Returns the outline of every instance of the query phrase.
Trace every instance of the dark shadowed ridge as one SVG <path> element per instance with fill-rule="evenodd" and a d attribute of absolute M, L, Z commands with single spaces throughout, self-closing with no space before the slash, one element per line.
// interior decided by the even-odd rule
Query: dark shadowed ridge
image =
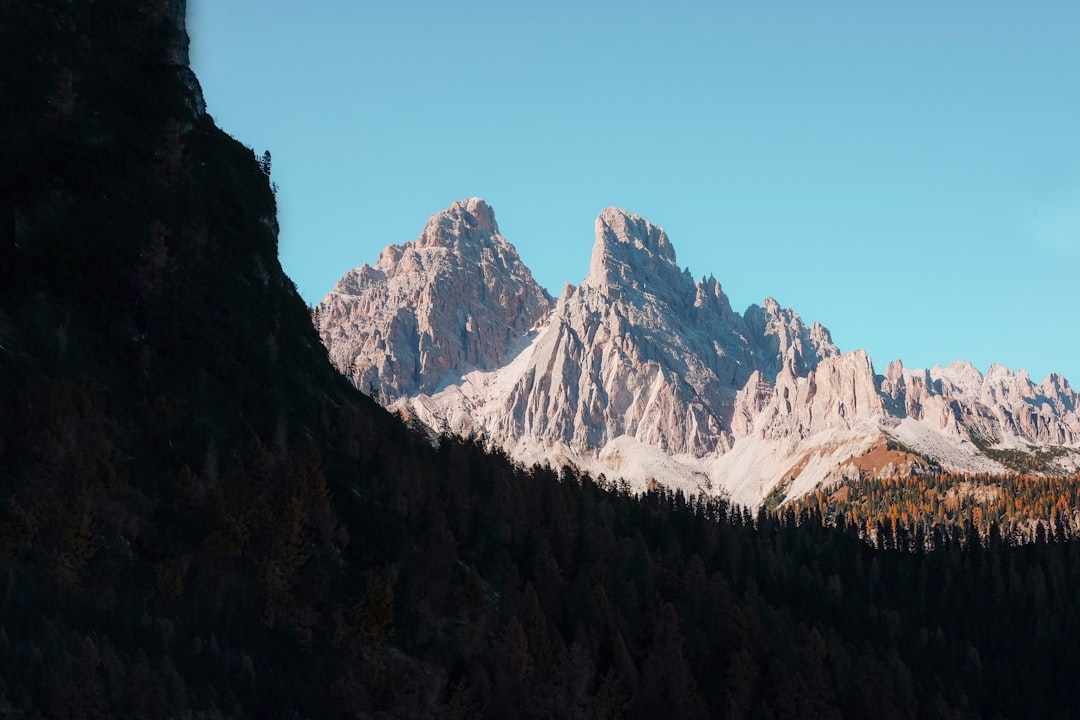
<path fill-rule="evenodd" d="M 617 484 L 545 468 L 526 471 L 467 442 L 415 435 L 333 372 L 300 298 L 278 264 L 276 210 L 266 162 L 212 124 L 186 61 L 182 2 L 0 0 L 0 546 L 0 717 L 447 717 L 1047 717 L 1071 715 L 1080 697 L 1078 666 L 1080 552 L 1063 525 L 1035 530 L 1030 546 L 1012 547 L 1008 537 L 894 525 L 876 527 L 879 550 L 814 515 L 754 518 L 721 502 L 693 500 L 659 490 L 635 497 Z"/>

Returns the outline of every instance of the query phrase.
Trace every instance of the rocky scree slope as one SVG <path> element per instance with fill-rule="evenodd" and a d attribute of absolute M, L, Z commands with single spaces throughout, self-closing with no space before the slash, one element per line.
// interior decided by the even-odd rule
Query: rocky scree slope
<path fill-rule="evenodd" d="M 736 313 L 714 277 L 695 280 L 677 265 L 675 250 L 663 228 L 614 206 L 598 215 L 589 272 L 578 286 L 567 284 L 555 302 L 535 282 L 514 249 L 499 232 L 490 206 L 473 197 L 432 216 L 418 241 L 386 248 L 374 268 L 365 265 L 346 274 L 316 310 L 321 336 L 336 367 L 387 405 L 415 416 L 437 430 L 486 438 L 523 462 L 569 464 L 644 486 L 656 482 L 693 491 L 726 492 L 739 502 L 757 506 L 771 493 L 791 497 L 846 477 L 885 476 L 938 470 L 1002 473 L 1008 469 L 992 457 L 994 448 L 1076 447 L 1080 439 L 1076 392 L 1057 374 L 1036 385 L 1026 376 L 995 365 L 985 377 L 968 363 L 911 371 L 896 360 L 879 376 L 864 351 L 841 354 L 822 324 L 809 324 L 771 298 Z M 904 446 L 905 461 L 878 468 L 854 460 L 887 443 Z M 1064 471 L 1077 467 L 1080 453 L 1061 450 L 1055 468 Z"/>

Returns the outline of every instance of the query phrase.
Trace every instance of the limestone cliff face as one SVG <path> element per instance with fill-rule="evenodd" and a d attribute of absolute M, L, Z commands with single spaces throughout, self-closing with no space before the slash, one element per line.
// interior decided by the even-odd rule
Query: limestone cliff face
<path fill-rule="evenodd" d="M 887 368 L 881 383 L 881 393 L 890 404 L 891 411 L 899 417 L 909 417 L 954 437 L 973 437 L 984 443 L 1012 445 L 1018 440 L 1042 445 L 1069 446 L 1080 444 L 1080 416 L 1077 412 L 1078 395 L 1060 375 L 1051 372 L 1040 384 L 1035 384 L 1025 370 L 1015 372 L 999 364 L 992 365 L 985 376 L 968 362 L 958 361 L 944 367 L 913 371 L 903 367 L 900 361 L 894 361 Z"/>
<path fill-rule="evenodd" d="M 757 434 L 761 438 L 790 438 L 801 439 L 822 431 L 835 428 L 848 430 L 863 422 L 871 422 L 886 415 L 883 397 L 878 393 L 871 361 L 865 351 L 857 350 L 848 354 L 827 357 L 805 375 L 797 375 L 785 367 L 776 376 L 775 384 L 770 385 L 759 375 L 744 387 L 737 398 L 736 411 L 741 420 L 739 427 L 743 435 Z"/>
<path fill-rule="evenodd" d="M 407 411 L 438 430 L 486 438 L 523 462 L 571 463 L 592 471 L 624 476 L 641 487 L 651 479 L 695 491 L 728 491 L 737 502 L 756 504 L 781 483 L 794 495 L 858 472 L 876 476 L 891 470 L 853 461 L 893 439 L 950 469 L 973 472 L 1004 472 L 1004 468 L 979 449 L 988 446 L 1077 445 L 1080 441 L 1077 394 L 1056 374 L 1037 386 L 1026 376 L 995 365 L 985 377 L 967 362 L 913 372 L 895 361 L 879 376 L 864 350 L 841 354 L 822 324 L 808 324 L 770 297 L 739 315 L 712 276 L 697 282 L 677 265 L 674 247 L 663 229 L 641 217 L 612 206 L 598 215 L 589 270 L 579 286 L 567 285 L 554 304 L 499 232 L 491 208 L 475 197 L 434 215 L 417 242 L 386 248 L 374 268 L 366 265 L 346 274 L 320 306 L 322 335 L 334 363 L 363 389 L 375 387 L 384 403 Z M 1080 451 L 1064 460 L 1080 464 Z"/>
<path fill-rule="evenodd" d="M 386 247 L 374 267 L 364 265 L 346 274 L 318 307 L 321 335 L 334 364 L 362 389 L 376 388 L 384 401 L 419 392 L 431 392 L 466 369 L 492 370 L 506 362 L 522 337 L 551 307 L 551 297 L 535 282 L 513 247 L 499 232 L 492 209 L 478 197 L 454 203 L 449 209 L 432 216 L 417 241 Z"/>
<path fill-rule="evenodd" d="M 578 452 L 593 451 L 624 435 L 669 453 L 703 455 L 729 446 L 728 422 L 733 394 L 727 380 L 744 373 L 753 361 L 753 350 L 730 330 L 730 307 L 717 286 L 714 293 L 703 292 L 676 264 L 674 250 L 663 230 L 639 217 L 611 207 L 598 217 L 590 270 L 580 287 L 567 286 L 523 361 L 503 374 L 498 385 L 506 389 L 497 397 L 485 398 L 477 413 L 486 432 L 505 437 L 526 437 L 549 443 L 562 443 Z M 437 400 L 439 405 L 453 405 L 456 396 L 449 394 Z M 731 350 L 729 358 L 717 351 L 721 345 Z"/>
<path fill-rule="evenodd" d="M 825 358 L 834 356 L 838 352 L 827 329 L 816 321 L 808 328 L 793 310 L 781 308 L 775 299 L 768 297 L 764 302 L 764 308 L 752 304 L 745 313 L 746 324 L 752 336 L 762 338 L 763 359 L 766 375 L 774 378 L 783 370 L 794 376 L 804 376 Z"/>

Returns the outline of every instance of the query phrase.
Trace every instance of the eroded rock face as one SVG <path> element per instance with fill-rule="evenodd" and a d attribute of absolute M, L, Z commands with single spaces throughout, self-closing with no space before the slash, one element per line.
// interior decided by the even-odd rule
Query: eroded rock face
<path fill-rule="evenodd" d="M 567 285 L 555 303 L 537 284 L 499 231 L 490 207 L 475 197 L 434 215 L 417 241 L 385 249 L 374 267 L 365 265 L 345 275 L 320 306 L 322 334 L 334 363 L 363 389 L 375 388 L 384 403 L 408 411 L 436 429 L 489 439 L 523 462 L 572 463 L 593 472 L 625 477 L 642 488 L 650 479 L 696 491 L 728 491 L 737 503 L 757 504 L 780 482 L 797 494 L 850 475 L 854 459 L 894 438 L 948 469 L 994 473 L 1005 469 L 976 449 L 987 444 L 1078 445 L 1080 438 L 1077 394 L 1056 374 L 1036 386 L 1026 374 L 994 365 L 985 377 L 969 363 L 909 371 L 897 360 L 876 376 L 870 357 L 861 349 L 842 355 L 822 324 L 806 325 L 796 313 L 770 298 L 741 314 L 734 312 L 718 281 L 710 276 L 697 282 L 677 265 L 674 247 L 662 228 L 641 217 L 612 206 L 597 217 L 590 267 L 580 286 Z"/>
<path fill-rule="evenodd" d="M 1037 386 L 1025 370 L 1015 372 L 999 364 L 992 365 L 985 376 L 969 362 L 960 361 L 926 370 L 908 370 L 897 360 L 889 365 L 881 384 L 881 393 L 890 402 L 894 414 L 900 417 L 910 417 L 946 434 L 959 438 L 974 438 L 983 443 L 1012 445 L 1018 440 L 1042 445 L 1069 446 L 1080 444 L 1080 416 L 1077 412 L 1077 394 L 1059 374 L 1051 373 Z"/>
<path fill-rule="evenodd" d="M 432 216 L 417 241 L 386 247 L 373 267 L 366 264 L 345 274 L 317 308 L 320 332 L 333 363 L 365 391 L 374 388 L 385 402 L 419 392 L 429 392 L 459 377 L 464 369 L 493 370 L 506 362 L 524 334 L 551 309 L 551 298 L 535 281 L 511 244 L 500 234 L 491 208 L 480 198 L 470 198 Z"/>
<path fill-rule="evenodd" d="M 743 435 L 757 434 L 761 438 L 784 439 L 801 439 L 829 429 L 849 430 L 861 423 L 872 422 L 886 415 L 883 398 L 878 392 L 871 360 L 865 351 L 858 350 L 842 355 L 832 355 L 822 360 L 816 368 L 801 376 L 784 367 L 776 376 L 775 385 L 771 386 L 759 375 L 740 392 L 736 412 L 743 420 L 740 426 Z"/>
<path fill-rule="evenodd" d="M 774 298 L 769 297 L 764 300 L 764 306 L 750 305 L 745 314 L 745 319 L 752 336 L 762 338 L 763 360 L 766 377 L 774 378 L 783 370 L 795 376 L 804 376 L 824 359 L 839 354 L 829 332 L 824 326 L 816 322 L 808 328 L 791 308 L 782 309 Z"/>

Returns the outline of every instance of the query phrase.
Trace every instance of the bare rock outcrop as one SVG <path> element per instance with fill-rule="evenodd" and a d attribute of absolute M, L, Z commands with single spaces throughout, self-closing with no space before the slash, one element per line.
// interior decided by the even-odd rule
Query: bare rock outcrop
<path fill-rule="evenodd" d="M 889 364 L 880 388 L 898 416 L 912 418 L 956 438 L 973 438 L 982 444 L 1012 446 L 1025 443 L 1038 445 L 1073 446 L 1080 443 L 1080 416 L 1077 412 L 1077 394 L 1059 374 L 1051 373 L 1039 384 L 1034 384 L 1026 370 L 1014 371 L 999 364 L 992 365 L 985 376 L 969 362 L 957 361 L 945 367 L 937 366 L 928 370 L 909 371 L 898 361 Z"/>
<path fill-rule="evenodd" d="M 876 421 L 886 415 L 884 399 L 878 392 L 871 360 L 862 349 L 847 354 L 829 356 L 802 377 L 785 368 L 778 373 L 774 386 L 770 386 L 762 377 L 756 377 L 752 390 L 749 383 L 739 395 L 738 415 L 744 419 L 741 427 L 746 436 L 756 432 L 760 438 L 801 439 L 828 429 L 850 429 L 861 423 Z"/>
<path fill-rule="evenodd" d="M 375 389 L 386 402 L 418 392 L 430 392 L 460 376 L 465 369 L 491 370 L 504 364 L 517 348 L 523 335 L 551 309 L 551 298 L 533 279 L 514 247 L 500 234 L 492 209 L 480 198 L 470 198 L 432 216 L 417 241 L 386 247 L 373 267 L 366 264 L 345 274 L 316 310 L 320 332 L 333 363 L 363 390 Z"/>

